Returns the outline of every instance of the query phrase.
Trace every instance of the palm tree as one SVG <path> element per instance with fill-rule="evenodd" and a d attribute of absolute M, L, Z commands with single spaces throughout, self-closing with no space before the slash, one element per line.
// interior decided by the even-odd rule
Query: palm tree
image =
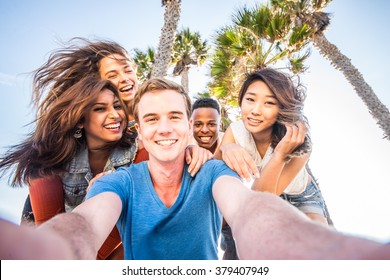
<path fill-rule="evenodd" d="M 351 62 L 351 60 L 346 56 L 334 45 L 329 42 L 325 36 L 324 32 L 330 23 L 330 18 L 328 13 L 323 12 L 324 8 L 333 0 L 271 0 L 271 4 L 275 10 L 290 16 L 295 27 L 306 25 L 310 27 L 310 34 L 308 38 L 324 57 L 329 60 L 336 69 L 340 70 L 362 100 L 377 123 L 384 133 L 384 138 L 390 139 L 390 113 L 388 109 L 379 99 L 373 90 L 364 79 L 362 74 L 358 70 Z"/>
<path fill-rule="evenodd" d="M 309 31 L 307 24 L 291 29 L 291 18 L 283 13 L 279 12 L 275 12 L 265 5 L 258 5 L 251 9 L 244 7 L 236 11 L 233 15 L 233 25 L 221 28 L 217 33 L 215 41 L 216 48 L 212 57 L 211 72 L 212 81 L 209 85 L 210 92 L 219 99 L 221 103 L 226 109 L 237 107 L 237 94 L 243 78 L 249 72 L 282 62 L 283 61 L 288 62 L 287 68 L 294 73 L 304 72 L 305 68 L 303 63 L 310 53 L 308 51 L 304 52 L 300 51 L 309 43 L 303 40 Z"/>
<path fill-rule="evenodd" d="M 173 76 L 181 76 L 181 84 L 188 93 L 189 91 L 188 73 L 191 65 L 195 65 L 200 66 L 204 63 L 207 57 L 207 53 L 209 48 L 207 45 L 207 41 L 202 41 L 199 32 L 192 33 L 188 28 L 183 28 L 176 36 L 175 44 L 174 45 L 172 55 L 172 63 L 175 64 L 173 72 Z"/>
<path fill-rule="evenodd" d="M 138 49 L 134 49 L 134 54 L 133 59 L 137 66 L 137 77 L 141 83 L 142 82 L 143 82 L 150 78 L 155 59 L 155 52 L 154 48 L 150 47 L 148 47 L 146 51 L 147 52 L 144 52 Z"/>
<path fill-rule="evenodd" d="M 162 0 L 162 6 L 165 6 L 164 20 L 164 24 L 161 30 L 160 39 L 158 49 L 155 58 L 155 63 L 152 72 L 151 77 L 163 77 L 167 75 L 167 71 L 171 60 L 171 54 L 173 47 L 178 23 L 180 18 L 181 6 L 181 0 Z"/>

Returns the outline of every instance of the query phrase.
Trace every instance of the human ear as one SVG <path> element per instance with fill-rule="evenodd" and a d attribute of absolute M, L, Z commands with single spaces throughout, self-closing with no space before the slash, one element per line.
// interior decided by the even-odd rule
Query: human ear
<path fill-rule="evenodd" d="M 192 118 L 191 118 L 188 123 L 189 123 L 189 136 L 192 136 L 193 134 L 193 122 Z"/>
<path fill-rule="evenodd" d="M 138 135 L 138 139 L 142 141 L 142 137 L 140 125 L 137 123 L 134 124 L 136 130 L 137 130 Z"/>

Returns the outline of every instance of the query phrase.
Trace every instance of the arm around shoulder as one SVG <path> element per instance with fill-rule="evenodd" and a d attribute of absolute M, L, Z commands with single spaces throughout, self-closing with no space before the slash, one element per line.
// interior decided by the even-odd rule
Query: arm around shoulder
<path fill-rule="evenodd" d="M 219 145 L 214 153 L 214 157 L 217 159 L 222 160 L 222 151 L 221 149 L 223 145 L 229 144 L 231 143 L 235 143 L 235 141 L 233 133 L 231 127 L 229 126 L 224 133 L 220 145 Z"/>
<path fill-rule="evenodd" d="M 237 173 L 240 177 L 249 181 L 251 180 L 251 175 L 250 171 L 256 176 L 254 177 L 259 177 L 258 170 L 254 160 L 246 150 L 238 144 L 236 142 L 231 126 L 229 126 L 225 133 L 220 146 L 218 148 L 215 153 L 215 158 L 223 160 L 226 164 L 228 166 Z"/>

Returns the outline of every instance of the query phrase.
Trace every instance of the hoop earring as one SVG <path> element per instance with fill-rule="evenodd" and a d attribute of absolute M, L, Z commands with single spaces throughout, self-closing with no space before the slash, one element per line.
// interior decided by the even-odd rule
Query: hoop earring
<path fill-rule="evenodd" d="M 135 128 L 136 121 L 134 120 L 128 122 L 127 130 L 131 132 L 137 132 Z"/>
<path fill-rule="evenodd" d="M 73 136 L 74 136 L 74 138 L 78 139 L 82 137 L 82 132 L 81 128 L 77 128 Z"/>

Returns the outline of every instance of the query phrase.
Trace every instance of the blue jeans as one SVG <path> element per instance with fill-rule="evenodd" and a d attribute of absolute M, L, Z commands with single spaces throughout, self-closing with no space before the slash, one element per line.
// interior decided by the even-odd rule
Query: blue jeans
<path fill-rule="evenodd" d="M 223 260 L 237 260 L 239 259 L 237 253 L 234 239 L 231 230 L 230 226 L 226 223 L 222 228 L 221 231 L 221 243 L 220 247 L 224 252 L 223 256 Z"/>
<path fill-rule="evenodd" d="M 299 194 L 281 194 L 280 197 L 299 209 L 306 214 L 309 213 L 318 214 L 328 218 L 329 214 L 327 212 L 326 206 L 320 190 L 313 179 L 310 184 L 306 187 L 305 191 Z"/>

